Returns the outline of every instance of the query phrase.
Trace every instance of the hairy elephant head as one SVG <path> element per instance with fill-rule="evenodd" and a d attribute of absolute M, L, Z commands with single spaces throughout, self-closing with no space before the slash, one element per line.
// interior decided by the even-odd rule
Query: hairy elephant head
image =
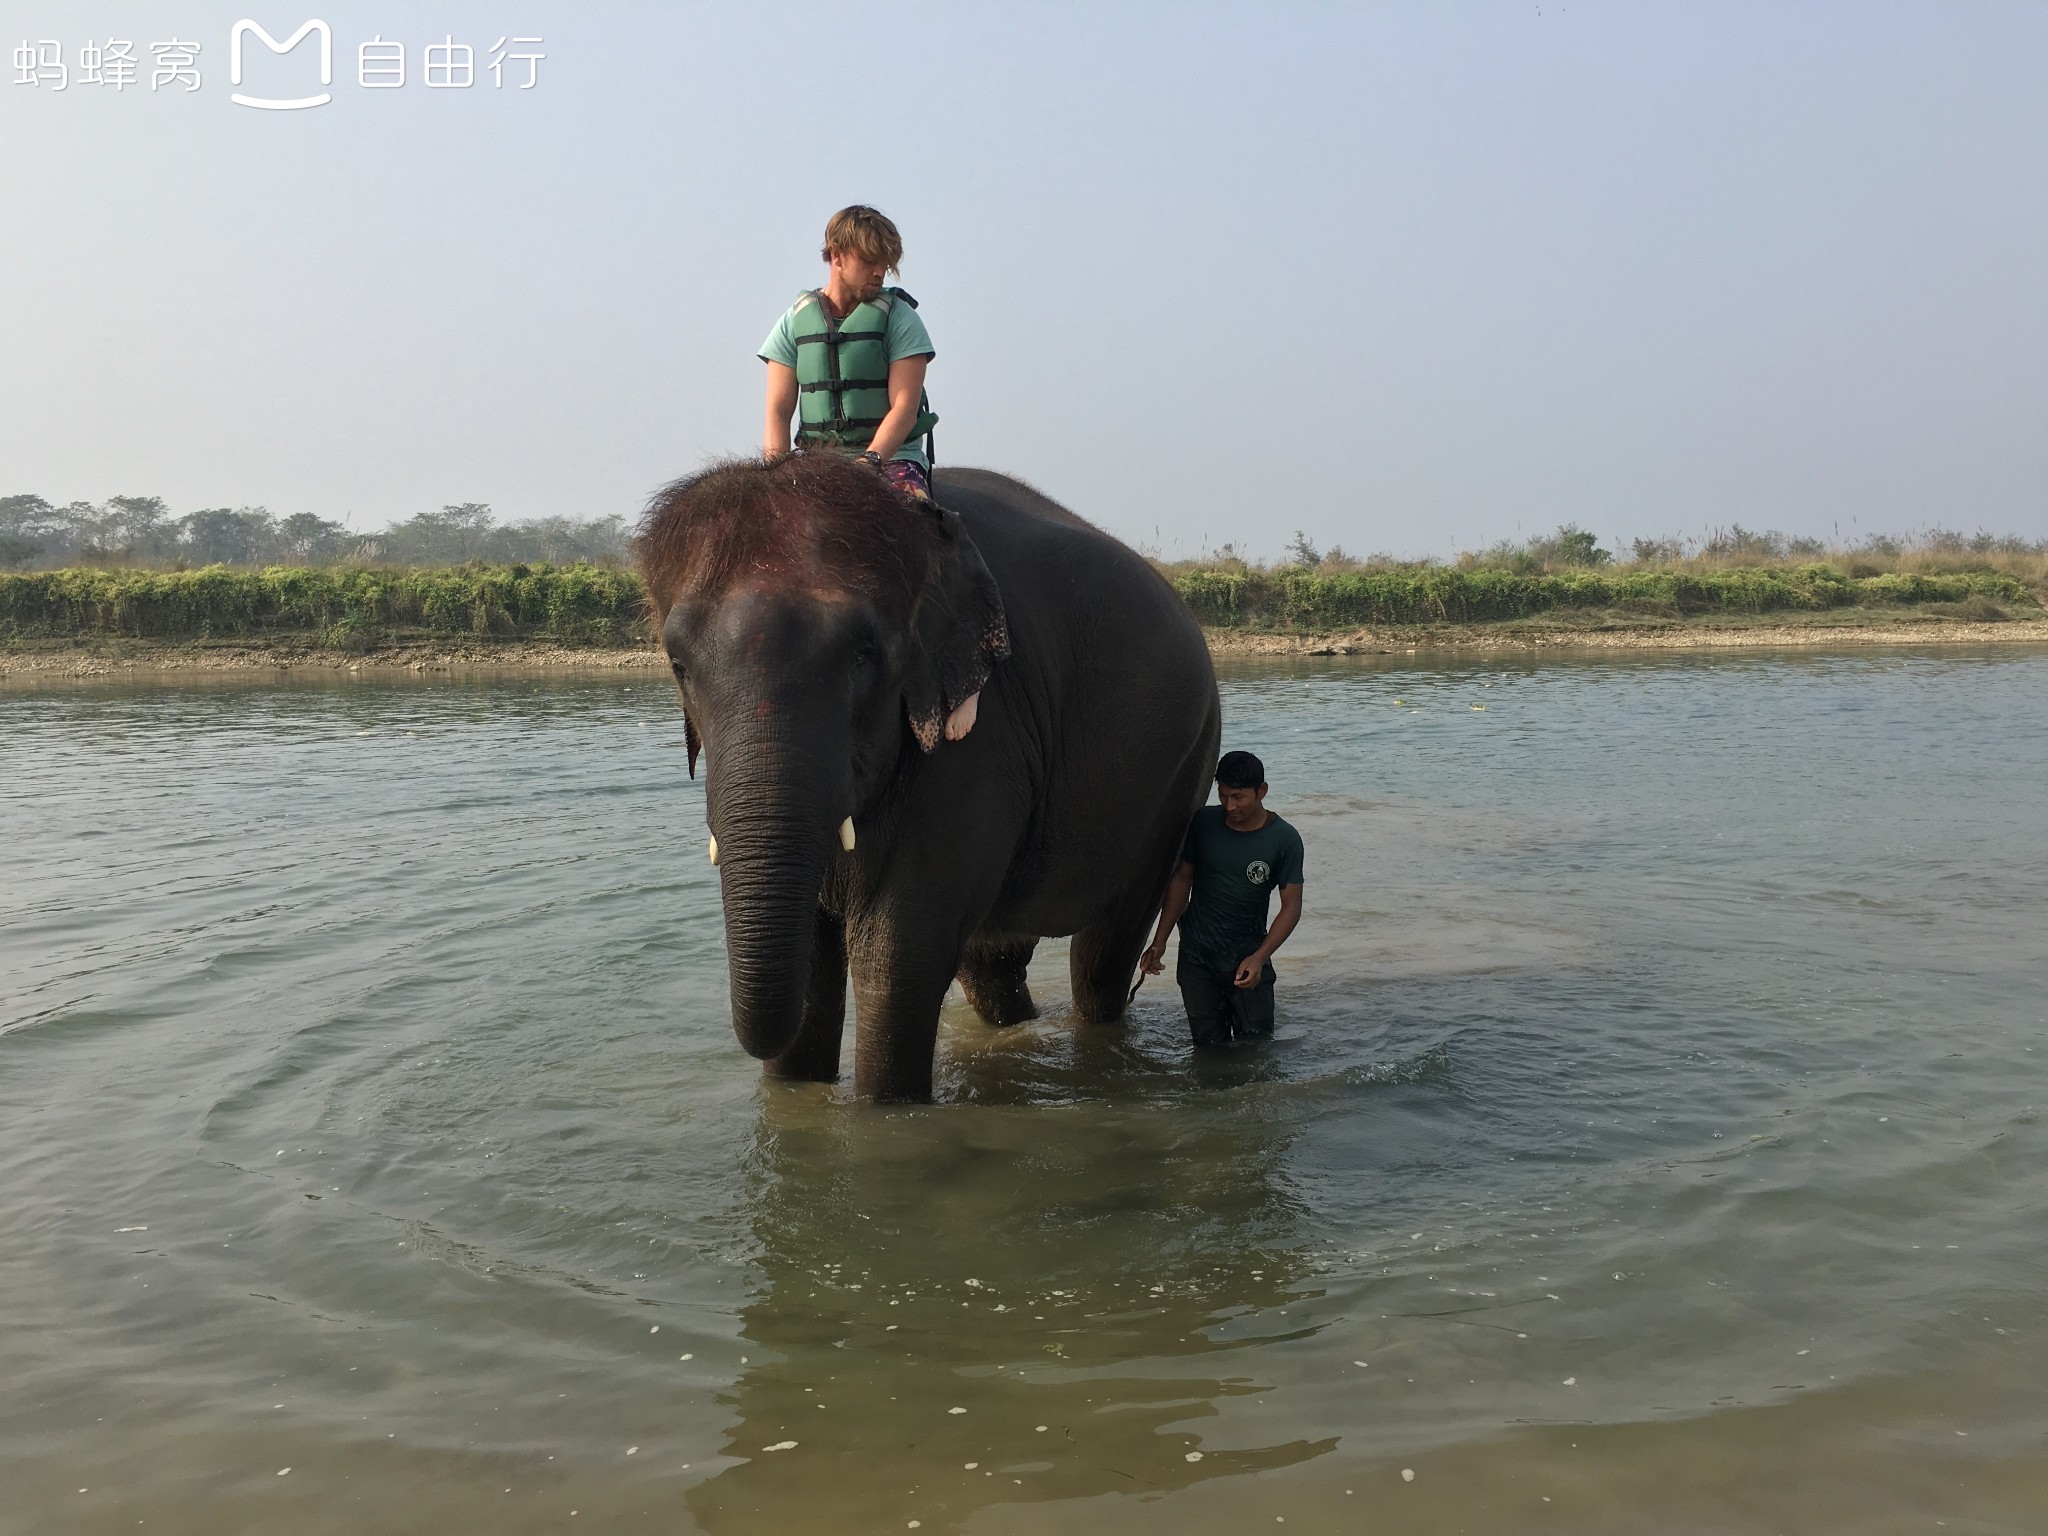
<path fill-rule="evenodd" d="M 1008 652 L 1007 630 L 997 587 L 955 514 L 903 498 L 869 467 L 834 454 L 728 462 L 663 489 L 651 503 L 634 544 L 662 642 L 681 691 L 691 774 L 701 747 L 707 762 L 706 813 L 721 879 L 736 1034 L 750 1054 L 769 1059 L 789 1047 L 801 1020 L 817 902 L 830 859 L 855 845 L 857 819 L 886 791 L 905 752 L 932 752 L 950 711 L 987 681 L 991 664 Z"/>

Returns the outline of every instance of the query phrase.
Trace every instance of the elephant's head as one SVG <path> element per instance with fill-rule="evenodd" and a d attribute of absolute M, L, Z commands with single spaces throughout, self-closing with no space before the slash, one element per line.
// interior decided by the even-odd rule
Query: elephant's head
<path fill-rule="evenodd" d="M 1007 632 L 997 586 L 954 514 L 907 501 L 870 468 L 835 454 L 728 462 L 663 489 L 651 503 L 634 544 L 662 642 L 681 691 L 691 774 L 701 748 L 707 761 L 707 817 L 721 879 L 736 1034 L 745 1050 L 765 1060 L 788 1048 L 801 1021 L 817 902 L 830 859 L 854 844 L 857 823 L 894 782 L 903 754 L 933 751 L 949 711 L 988 681 L 990 664 L 1008 652 Z"/>

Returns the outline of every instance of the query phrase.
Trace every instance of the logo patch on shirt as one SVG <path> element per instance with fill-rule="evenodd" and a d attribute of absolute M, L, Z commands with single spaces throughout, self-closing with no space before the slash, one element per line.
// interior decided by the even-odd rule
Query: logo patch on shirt
<path fill-rule="evenodd" d="M 1249 882 L 1255 886 L 1264 886 L 1270 878 L 1271 872 L 1269 865 L 1263 861 L 1254 860 L 1246 868 L 1246 875 Z"/>

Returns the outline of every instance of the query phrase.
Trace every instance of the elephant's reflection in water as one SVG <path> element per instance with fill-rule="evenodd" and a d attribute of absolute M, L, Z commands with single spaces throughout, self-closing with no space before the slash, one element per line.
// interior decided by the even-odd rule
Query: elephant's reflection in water
<path fill-rule="evenodd" d="M 1181 1068 L 1147 1067 L 1131 1052 L 1126 1073 L 1101 1070 L 1124 1046 L 1119 1031 L 1081 1032 L 1071 1053 L 1029 1050 L 955 1060 L 950 1096 L 976 1106 L 890 1111 L 851 1108 L 808 1086 L 767 1085 L 752 1151 L 748 1195 L 761 1291 L 741 1312 L 750 1363 L 736 1386 L 728 1466 L 688 1494 L 692 1514 L 712 1530 L 949 1529 L 988 1504 L 1172 1491 L 1212 1477 L 1299 1463 L 1333 1448 L 1334 1438 L 1235 1450 L 1199 1449 L 1201 1429 L 1221 1400 L 1265 1391 L 1248 1346 L 1313 1333 L 1280 1311 L 1316 1295 L 1285 1160 L 1292 1133 L 1244 1096 L 1202 1091 Z M 1108 1102 L 1058 1102 L 1067 1072 L 1133 1089 Z"/>

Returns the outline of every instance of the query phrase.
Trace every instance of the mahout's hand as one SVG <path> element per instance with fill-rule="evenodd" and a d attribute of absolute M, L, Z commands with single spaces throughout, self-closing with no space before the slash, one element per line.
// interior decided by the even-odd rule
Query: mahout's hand
<path fill-rule="evenodd" d="M 1233 984 L 1239 989 L 1247 989 L 1257 986 L 1260 980 L 1265 962 L 1261 956 L 1254 954 L 1241 962 L 1236 971 Z"/>
<path fill-rule="evenodd" d="M 1142 954 L 1140 960 L 1140 971 L 1146 975 L 1156 975 L 1163 972 L 1164 943 L 1160 942 L 1148 947 Z"/>

